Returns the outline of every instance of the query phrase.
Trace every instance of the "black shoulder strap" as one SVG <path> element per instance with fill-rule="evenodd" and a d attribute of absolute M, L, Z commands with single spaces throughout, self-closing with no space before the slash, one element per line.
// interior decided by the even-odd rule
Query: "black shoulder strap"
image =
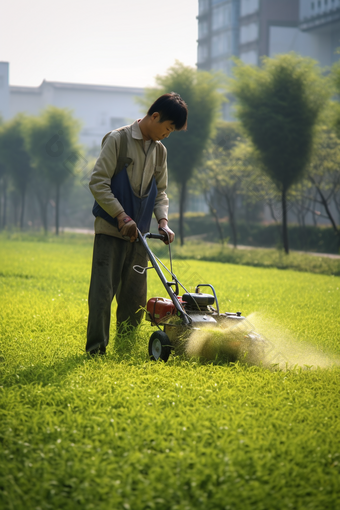
<path fill-rule="evenodd" d="M 119 132 L 120 136 L 120 143 L 119 150 L 115 172 L 114 174 L 117 175 L 123 170 L 124 166 L 130 164 L 132 160 L 130 160 L 132 159 L 127 157 L 127 134 L 126 129 L 127 128 L 123 127 L 116 130 L 114 130 Z M 108 137 L 112 132 L 111 130 L 110 132 L 105 135 L 102 141 L 102 145 L 101 146 L 103 147 Z"/>

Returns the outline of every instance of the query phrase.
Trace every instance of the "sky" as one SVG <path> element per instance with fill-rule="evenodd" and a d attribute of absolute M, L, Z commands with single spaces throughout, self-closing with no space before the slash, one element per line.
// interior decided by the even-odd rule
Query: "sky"
<path fill-rule="evenodd" d="M 165 74 L 168 68 L 178 60 L 186 65 L 195 66 L 197 58 L 197 28 L 198 0 L 59 0 L 55 1 L 41 0 L 13 0 L 2 3 L 0 10 L 0 61 L 10 63 L 10 85 L 39 86 L 43 80 L 64 82 L 137 87 L 153 86 L 155 76 Z"/>

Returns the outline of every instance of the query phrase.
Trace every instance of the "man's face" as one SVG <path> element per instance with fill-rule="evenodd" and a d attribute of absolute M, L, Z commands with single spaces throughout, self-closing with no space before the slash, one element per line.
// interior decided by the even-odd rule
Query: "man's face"
<path fill-rule="evenodd" d="M 175 132 L 175 126 L 173 122 L 169 120 L 161 122 L 159 121 L 160 117 L 158 113 L 157 114 L 153 114 L 152 119 L 152 121 L 150 129 L 150 136 L 153 141 L 163 140 L 163 139 L 168 137 L 174 130 Z"/>

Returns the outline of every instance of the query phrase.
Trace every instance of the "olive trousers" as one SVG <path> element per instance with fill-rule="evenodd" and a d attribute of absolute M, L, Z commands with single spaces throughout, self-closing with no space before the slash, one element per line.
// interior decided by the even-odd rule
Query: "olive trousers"
<path fill-rule="evenodd" d="M 143 319 L 143 312 L 141 308 L 146 306 L 147 284 L 146 271 L 142 274 L 137 273 L 133 268 L 134 264 L 147 268 L 149 258 L 140 242 L 131 242 L 103 234 L 96 234 L 94 242 L 91 280 L 90 284 L 88 302 L 89 309 L 86 350 L 88 352 L 99 350 L 105 351 L 109 338 L 112 299 L 116 296 L 117 306 L 117 329 L 124 322 L 135 328 Z"/>

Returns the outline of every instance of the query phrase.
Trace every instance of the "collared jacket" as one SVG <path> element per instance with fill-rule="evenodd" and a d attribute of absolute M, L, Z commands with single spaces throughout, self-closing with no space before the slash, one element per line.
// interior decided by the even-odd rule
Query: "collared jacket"
<path fill-rule="evenodd" d="M 162 143 L 152 141 L 145 155 L 143 137 L 137 120 L 127 127 L 127 152 L 126 156 L 132 160 L 127 169 L 129 180 L 134 193 L 138 196 L 144 196 L 147 192 L 154 175 L 157 187 L 157 194 L 155 202 L 154 211 L 157 221 L 163 218 L 168 219 L 168 198 L 165 191 L 167 186 L 167 157 L 166 149 Z M 89 186 L 96 201 L 107 213 L 114 217 L 124 212 L 124 208 L 114 196 L 110 187 L 112 178 L 115 172 L 119 151 L 120 133 L 113 130 L 106 139 L 91 175 Z M 95 232 L 122 238 L 117 228 L 98 216 L 95 220 Z M 156 144 L 160 144 L 157 150 L 161 151 L 162 157 L 157 159 Z M 162 161 L 161 167 L 156 165 L 158 161 Z"/>

